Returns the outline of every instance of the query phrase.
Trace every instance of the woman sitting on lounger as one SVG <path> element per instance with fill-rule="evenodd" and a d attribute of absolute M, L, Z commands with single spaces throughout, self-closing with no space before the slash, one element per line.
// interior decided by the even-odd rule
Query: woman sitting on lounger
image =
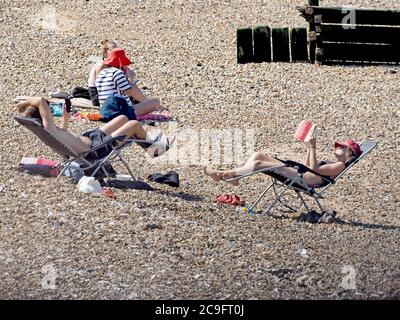
<path fill-rule="evenodd" d="M 318 162 L 316 154 L 316 139 L 314 136 L 310 141 L 306 143 L 307 147 L 307 156 L 304 165 L 310 168 L 310 169 L 323 176 L 334 178 L 340 174 L 346 167 L 348 163 L 352 158 L 360 156 L 362 152 L 359 145 L 351 139 L 343 143 L 339 142 L 334 142 L 335 149 L 334 154 L 336 158 L 336 162 L 332 163 L 328 163 L 324 161 Z M 258 152 L 253 154 L 245 164 L 244 166 L 235 169 L 223 171 L 217 170 L 210 167 L 204 167 L 203 169 L 205 174 L 211 177 L 216 181 L 226 181 L 234 185 L 239 185 L 238 177 L 258 170 L 265 169 L 282 165 L 282 162 L 270 156 L 263 153 Z M 305 183 L 308 185 L 319 185 L 324 183 L 322 178 L 312 173 L 308 172 L 303 175 Z M 284 167 L 279 169 L 284 174 L 290 177 L 294 177 L 298 175 L 296 168 Z"/>
<path fill-rule="evenodd" d="M 126 135 L 128 138 L 145 140 L 149 143 L 137 143 L 141 146 L 153 157 L 159 156 L 169 149 L 173 142 L 160 134 L 155 139 L 149 139 L 147 134 L 139 122 L 134 120 L 128 121 L 127 117 L 122 115 L 115 118 L 99 129 L 87 131 L 81 135 L 73 134 L 67 131 L 68 127 L 69 116 L 64 107 L 61 128 L 55 125 L 48 102 L 45 98 L 35 97 L 26 100 L 17 104 L 18 111 L 25 116 L 35 118 L 41 119 L 44 128 L 54 135 L 57 139 L 77 152 L 82 153 L 102 143 L 109 136 L 114 137 L 122 135 Z"/>

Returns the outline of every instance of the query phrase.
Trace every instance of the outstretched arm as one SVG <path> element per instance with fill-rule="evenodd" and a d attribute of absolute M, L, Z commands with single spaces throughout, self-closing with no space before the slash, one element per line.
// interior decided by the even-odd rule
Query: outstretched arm
<path fill-rule="evenodd" d="M 322 175 L 326 176 L 335 177 L 341 173 L 345 168 L 345 167 L 344 163 L 341 162 L 337 162 L 335 163 L 323 165 L 314 170 L 316 172 Z"/>
<path fill-rule="evenodd" d="M 308 150 L 309 156 L 309 162 L 308 167 L 317 172 L 318 166 L 317 158 L 316 153 L 316 139 L 314 135 L 307 143 L 307 144 L 309 151 Z"/>
<path fill-rule="evenodd" d="M 304 163 L 304 165 L 309 167 L 310 165 L 310 147 L 309 149 L 307 145 L 307 152 L 306 159 Z"/>
<path fill-rule="evenodd" d="M 43 127 L 47 129 L 54 128 L 55 126 L 52 115 L 49 108 L 47 101 L 42 97 L 32 97 L 30 98 L 29 98 L 25 101 L 18 103 L 17 107 L 19 112 L 24 113 L 27 109 L 29 107 L 37 108 L 40 114 L 40 116 L 42 120 Z"/>
<path fill-rule="evenodd" d="M 61 128 L 65 129 L 63 130 L 68 130 L 69 119 L 69 115 L 66 109 L 66 106 L 64 102 L 62 109 L 63 113 L 61 121 Z"/>

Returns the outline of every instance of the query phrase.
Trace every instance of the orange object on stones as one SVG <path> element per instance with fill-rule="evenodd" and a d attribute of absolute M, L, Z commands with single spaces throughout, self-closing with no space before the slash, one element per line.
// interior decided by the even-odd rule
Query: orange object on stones
<path fill-rule="evenodd" d="M 102 119 L 102 115 L 101 117 L 100 113 L 88 113 L 90 114 L 86 114 L 88 115 L 86 116 L 88 120 L 94 121 L 98 121 Z"/>
<path fill-rule="evenodd" d="M 103 186 L 102 193 L 103 195 L 107 197 L 115 200 L 116 199 L 117 199 L 115 195 L 111 189 L 112 188 L 104 187 Z"/>

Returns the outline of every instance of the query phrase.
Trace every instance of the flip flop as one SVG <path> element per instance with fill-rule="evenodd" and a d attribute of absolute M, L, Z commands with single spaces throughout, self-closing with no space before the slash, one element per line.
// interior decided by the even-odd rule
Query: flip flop
<path fill-rule="evenodd" d="M 226 194 L 222 194 L 224 195 L 218 195 L 216 198 L 217 202 L 219 202 L 232 205 L 244 205 L 245 203 L 245 201 L 240 199 L 241 198 L 237 195 L 233 195 L 233 196 Z"/>

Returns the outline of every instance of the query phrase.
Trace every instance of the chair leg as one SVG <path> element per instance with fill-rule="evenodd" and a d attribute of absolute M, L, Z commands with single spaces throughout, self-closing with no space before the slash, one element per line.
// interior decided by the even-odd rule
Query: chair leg
<path fill-rule="evenodd" d="M 72 161 L 73 163 L 73 158 L 72 160 L 68 160 L 64 165 L 63 163 L 63 168 L 58 175 L 56 179 L 57 179 L 65 172 L 68 167 L 68 166 Z"/>
<path fill-rule="evenodd" d="M 322 213 L 324 210 L 324 209 L 322 205 L 319 200 L 315 197 L 312 198 L 315 200 L 321 211 Z"/>
<path fill-rule="evenodd" d="M 302 203 L 306 209 L 308 213 L 310 211 L 308 206 L 307 205 L 307 204 L 303 197 L 300 193 L 301 192 L 297 192 L 298 197 L 300 198 Z"/>
<path fill-rule="evenodd" d="M 263 214 L 269 214 L 272 209 L 275 205 L 280 199 L 287 190 L 293 185 L 294 181 L 293 181 L 285 187 L 275 198 L 265 211 L 264 210 Z"/>
<path fill-rule="evenodd" d="M 278 200 L 280 204 L 292 212 L 297 212 L 298 210 L 293 208 L 287 204 L 282 201 L 283 198 L 281 198 Z M 277 195 L 277 190 L 274 185 L 274 193 L 276 197 Z"/>
<path fill-rule="evenodd" d="M 91 177 L 94 177 L 99 170 L 103 168 L 104 163 L 106 163 L 110 157 L 114 155 L 116 153 L 115 150 L 113 151 L 100 162 L 97 167 L 92 174 Z"/>
<path fill-rule="evenodd" d="M 120 153 L 115 154 L 117 155 L 120 160 L 124 165 L 130 174 L 133 180 L 136 181 L 137 181 L 136 177 L 134 175 L 129 166 L 125 160 Z"/>
<path fill-rule="evenodd" d="M 257 199 L 249 208 L 250 211 L 254 209 L 259 202 L 271 188 L 272 187 L 274 186 L 275 182 L 274 180 L 268 187 L 268 188 L 265 189 L 260 195 Z"/>

